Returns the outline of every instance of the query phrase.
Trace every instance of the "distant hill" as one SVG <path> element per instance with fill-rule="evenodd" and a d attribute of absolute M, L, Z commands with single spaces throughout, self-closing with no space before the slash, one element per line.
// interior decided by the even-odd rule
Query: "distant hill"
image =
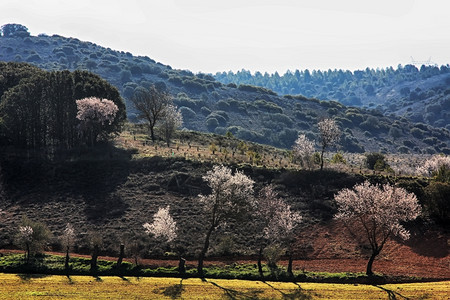
<path fill-rule="evenodd" d="M 192 130 L 222 134 L 229 132 L 241 139 L 286 148 L 291 148 L 299 132 L 303 132 L 311 139 L 318 140 L 317 122 L 322 118 L 331 117 L 337 120 L 343 131 L 339 149 L 343 151 L 356 152 L 372 151 L 398 153 L 450 153 L 450 131 L 444 128 L 435 128 L 423 122 L 415 123 L 406 117 L 399 117 L 393 113 L 385 115 L 383 110 L 363 108 L 349 107 L 334 101 L 322 101 L 301 96 L 281 96 L 269 89 L 245 84 L 224 84 L 207 74 L 197 74 L 184 70 L 176 70 L 155 61 L 148 57 L 134 56 L 130 53 L 102 47 L 93 43 L 56 35 L 50 36 L 43 34 L 34 37 L 21 30 L 20 34 L 12 34 L 0 37 L 0 60 L 9 61 L 28 62 L 46 70 L 78 69 L 87 70 L 97 74 L 118 88 L 127 105 L 128 120 L 136 121 L 136 115 L 129 101 L 136 87 L 153 84 L 168 91 L 173 95 L 175 103 L 183 113 L 184 127 Z"/>
<path fill-rule="evenodd" d="M 346 70 L 311 71 L 307 70 L 303 71 L 287 72 L 281 76 L 277 73 L 271 74 L 257 72 L 253 75 L 248 71 L 228 72 L 216 73 L 215 78 L 223 83 L 250 84 L 267 88 L 281 94 L 299 94 L 324 100 L 335 100 L 346 105 L 369 108 L 375 108 L 386 114 L 394 114 L 408 119 L 415 122 L 421 122 L 438 127 L 450 129 L 450 65 L 444 65 L 440 67 L 423 65 L 419 69 L 413 65 L 399 66 L 395 68 L 358 70 L 353 72 Z"/>

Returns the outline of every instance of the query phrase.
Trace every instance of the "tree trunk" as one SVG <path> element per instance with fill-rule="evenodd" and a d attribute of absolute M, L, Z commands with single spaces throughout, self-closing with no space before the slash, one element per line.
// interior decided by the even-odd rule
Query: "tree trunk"
<path fill-rule="evenodd" d="M 178 270 L 179 274 L 183 274 L 184 275 L 186 271 L 185 267 L 186 259 L 185 259 L 180 256 L 178 267 Z"/>
<path fill-rule="evenodd" d="M 370 258 L 367 265 L 366 275 L 371 276 L 373 275 L 372 266 L 375 258 L 379 253 L 381 251 L 377 250 L 373 250 Z"/>
<path fill-rule="evenodd" d="M 152 142 L 156 142 L 155 141 L 154 129 L 153 126 L 151 126 L 149 127 L 151 136 Z"/>
<path fill-rule="evenodd" d="M 29 262 L 30 254 L 30 247 L 29 243 L 26 243 L 26 260 L 27 264 Z"/>
<path fill-rule="evenodd" d="M 321 160 L 320 158 L 321 162 L 320 168 L 321 172 L 323 169 L 324 161 L 324 157 L 323 159 L 325 148 L 323 148 L 321 152 Z"/>
<path fill-rule="evenodd" d="M 262 244 L 259 250 L 257 266 L 258 266 L 258 271 L 261 278 L 263 278 L 264 277 L 262 267 L 262 261 L 263 251 L 263 247 Z"/>
<path fill-rule="evenodd" d="M 98 245 L 95 245 L 93 251 L 91 262 L 91 267 L 90 271 L 93 272 L 95 272 L 97 269 L 97 262 L 99 249 Z"/>
<path fill-rule="evenodd" d="M 70 257 L 69 254 L 69 247 L 66 247 L 66 251 L 65 264 L 65 270 L 68 271 L 69 269 L 69 261 Z"/>
<path fill-rule="evenodd" d="M 289 258 L 287 272 L 290 277 L 294 277 L 292 269 L 293 262 L 293 258 L 292 251 L 289 251 Z"/>
<path fill-rule="evenodd" d="M 199 257 L 197 271 L 200 277 L 203 277 L 203 264 L 204 258 L 208 250 L 209 246 L 209 242 L 210 236 L 212 233 L 214 229 L 214 228 L 213 224 L 209 229 L 206 236 L 203 249 L 202 250 Z"/>
<path fill-rule="evenodd" d="M 119 269 L 121 265 L 124 257 L 124 246 L 122 243 L 120 246 L 120 252 L 119 257 L 117 262 L 117 266 Z"/>

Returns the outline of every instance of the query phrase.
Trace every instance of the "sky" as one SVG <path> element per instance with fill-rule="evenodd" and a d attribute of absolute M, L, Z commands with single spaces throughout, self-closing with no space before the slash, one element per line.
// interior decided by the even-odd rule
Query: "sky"
<path fill-rule="evenodd" d="M 42 33 L 73 37 L 117 50 L 130 52 L 134 55 L 146 56 L 177 69 L 186 69 L 194 72 L 213 73 L 225 71 L 249 70 L 272 73 L 276 71 L 282 74 L 288 70 L 322 70 L 335 69 L 352 70 L 403 65 L 416 61 L 430 61 L 440 65 L 450 64 L 450 2 L 443 0 L 304 0 L 128 0 L 124 1 L 108 0 L 2 0 L 0 11 L 0 24 L 17 23 L 27 26 L 33 36 Z"/>

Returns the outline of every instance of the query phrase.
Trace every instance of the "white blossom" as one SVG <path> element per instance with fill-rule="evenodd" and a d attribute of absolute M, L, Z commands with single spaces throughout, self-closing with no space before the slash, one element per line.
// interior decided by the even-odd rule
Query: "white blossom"
<path fill-rule="evenodd" d="M 335 197 L 338 207 L 338 212 L 335 216 L 336 219 L 348 220 L 352 222 L 351 227 L 361 226 L 369 243 L 372 250 L 372 254 L 367 265 L 367 274 L 372 276 L 372 264 L 376 256 L 380 253 L 389 237 L 392 235 L 397 236 L 405 240 L 409 238 L 409 232 L 402 226 L 400 222 L 413 220 L 419 216 L 421 212 L 421 208 L 416 197 L 413 193 L 409 193 L 404 189 L 387 184 L 383 185 L 371 185 L 368 181 L 357 185 L 352 189 L 342 189 Z"/>
<path fill-rule="evenodd" d="M 302 165 L 306 165 L 306 166 L 310 167 L 311 159 L 311 157 L 314 152 L 314 143 L 310 140 L 303 134 L 299 134 L 297 139 L 294 144 L 293 149 L 293 151 L 294 157 L 300 159 Z"/>
<path fill-rule="evenodd" d="M 33 228 L 30 226 L 19 226 L 19 235 L 21 239 L 24 243 L 31 243 L 33 240 Z"/>
<path fill-rule="evenodd" d="M 170 145 L 170 142 L 175 131 L 177 129 L 182 126 L 183 120 L 181 112 L 180 112 L 176 106 L 170 104 L 169 103 L 164 110 L 163 116 L 161 120 L 161 124 L 160 127 L 162 131 L 168 146 Z"/>
<path fill-rule="evenodd" d="M 436 174 L 441 168 L 445 168 L 450 171 L 450 156 L 438 155 L 434 155 L 434 156 L 427 160 L 422 165 L 417 168 L 417 173 L 424 176 L 432 176 Z"/>
<path fill-rule="evenodd" d="M 355 219 L 368 229 L 367 231 L 369 242 L 379 244 L 392 234 L 405 239 L 409 239 L 409 232 L 399 223 L 406 221 L 413 220 L 419 216 L 421 212 L 421 208 L 415 195 L 406 191 L 405 189 L 386 184 L 382 186 L 376 185 L 372 185 L 367 181 L 363 183 L 355 186 L 353 190 L 347 189 L 341 190 L 335 197 L 338 207 L 338 212 L 335 216 L 336 219 Z"/>
<path fill-rule="evenodd" d="M 212 191 L 210 195 L 199 195 L 199 200 L 204 204 L 205 210 L 209 213 L 213 213 L 216 219 L 214 223 L 218 223 L 222 220 L 226 218 L 229 213 L 233 213 L 237 214 L 242 212 L 242 210 L 246 210 L 248 205 L 254 205 L 255 203 L 253 197 L 252 198 L 254 181 L 241 172 L 237 171 L 233 175 L 230 168 L 221 165 L 219 166 L 214 166 L 203 178 L 208 184 Z"/>
<path fill-rule="evenodd" d="M 62 244 L 65 249 L 70 248 L 73 244 L 75 237 L 75 231 L 73 227 L 70 223 L 67 223 L 66 228 L 65 228 L 61 237 Z"/>
<path fill-rule="evenodd" d="M 231 169 L 221 165 L 219 166 L 214 166 L 203 178 L 207 183 L 211 190 L 210 195 L 199 195 L 199 201 L 203 203 L 209 228 L 205 237 L 204 245 L 199 257 L 197 270 L 199 275 L 203 275 L 203 261 L 209 246 L 210 237 L 215 228 L 229 219 L 236 219 L 252 210 L 255 205 L 253 194 L 253 189 L 254 181 L 237 170 L 233 176 Z"/>
<path fill-rule="evenodd" d="M 259 201 L 259 207 L 258 211 L 260 218 L 264 221 L 265 225 L 264 230 L 263 228 L 264 237 L 271 241 L 280 241 L 288 237 L 292 234 L 294 228 L 301 222 L 302 218 L 300 214 L 292 211 L 290 205 L 286 203 L 283 199 L 279 198 L 277 194 L 270 185 L 263 188 L 260 194 Z"/>
<path fill-rule="evenodd" d="M 169 213 L 170 207 L 169 205 L 164 208 L 159 208 L 157 212 L 153 215 L 153 223 L 150 224 L 148 223 L 143 224 L 143 226 L 146 230 L 146 233 L 151 234 L 155 236 L 155 238 L 164 238 L 168 242 L 172 242 L 177 236 L 177 232 L 176 234 L 177 229 L 176 222 Z"/>
<path fill-rule="evenodd" d="M 318 124 L 321 140 L 322 146 L 325 148 L 333 145 L 338 142 L 341 134 L 341 131 L 338 126 L 335 120 L 326 118 L 319 122 Z"/>
<path fill-rule="evenodd" d="M 332 146 L 336 144 L 339 140 L 340 138 L 341 132 L 335 120 L 331 119 L 324 119 L 318 123 L 319 130 L 320 134 L 321 150 L 321 167 L 320 165 L 321 170 L 323 169 L 324 159 L 323 160 L 324 153 L 327 148 Z"/>

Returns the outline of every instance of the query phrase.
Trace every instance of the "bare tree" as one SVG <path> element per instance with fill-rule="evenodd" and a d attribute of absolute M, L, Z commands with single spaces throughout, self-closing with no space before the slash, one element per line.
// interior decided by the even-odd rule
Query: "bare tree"
<path fill-rule="evenodd" d="M 336 144 L 339 140 L 341 133 L 341 131 L 338 126 L 335 120 L 326 118 L 319 122 L 318 125 L 320 134 L 321 154 L 321 164 L 320 169 L 323 170 L 324 161 L 323 156 L 326 149 Z"/>
<path fill-rule="evenodd" d="M 409 238 L 409 232 L 399 223 L 402 222 L 413 220 L 419 216 L 421 212 L 421 208 L 416 197 L 413 193 L 409 193 L 404 189 L 387 184 L 383 185 L 371 185 L 368 181 L 357 185 L 352 190 L 348 189 L 340 190 L 335 197 L 338 207 L 338 211 L 334 218 L 352 222 L 350 227 L 354 228 L 358 225 L 362 227 L 361 234 L 364 235 L 371 247 L 372 253 L 368 262 L 366 273 L 368 275 L 373 275 L 372 267 L 375 257 L 382 251 L 383 247 L 390 236 L 398 236 L 405 240 Z"/>
<path fill-rule="evenodd" d="M 162 118 L 160 128 L 166 141 L 168 147 L 170 147 L 170 143 L 173 136 L 173 135 L 178 128 L 182 126 L 183 120 L 181 112 L 178 110 L 176 106 L 172 105 L 168 105 L 166 108 Z"/>
<path fill-rule="evenodd" d="M 312 158 L 311 160 L 312 155 L 314 152 L 314 143 L 310 140 L 303 134 L 299 134 L 298 137 L 293 146 L 293 152 L 294 158 L 295 158 L 299 159 L 302 167 L 307 167 L 311 170 L 312 162 Z"/>
<path fill-rule="evenodd" d="M 138 88 L 134 93 L 131 99 L 135 107 L 138 112 L 138 118 L 146 121 L 149 129 L 152 141 L 155 141 L 154 129 L 156 124 L 163 118 L 166 109 L 168 105 L 172 103 L 172 98 L 170 94 L 166 92 L 158 90 L 153 84 L 148 89 L 142 88 Z"/>
<path fill-rule="evenodd" d="M 222 166 L 214 166 L 203 178 L 211 189 L 211 194 L 207 195 L 199 195 L 199 201 L 204 205 L 204 209 L 208 223 L 208 227 L 202 250 L 199 256 L 197 271 L 199 275 L 203 277 L 203 264 L 204 258 L 208 250 L 210 237 L 215 228 L 224 222 L 231 220 L 236 220 L 249 212 L 255 204 L 253 196 L 253 187 L 254 181 L 241 172 L 237 171 L 233 174 L 230 168 Z"/>

